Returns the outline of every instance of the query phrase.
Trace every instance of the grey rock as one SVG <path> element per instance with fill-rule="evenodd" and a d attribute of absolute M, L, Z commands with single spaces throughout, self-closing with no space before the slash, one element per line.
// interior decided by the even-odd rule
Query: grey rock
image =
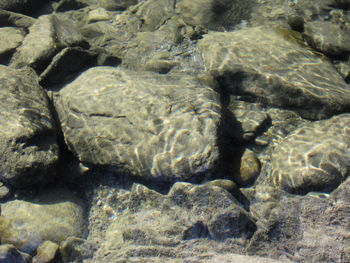
<path fill-rule="evenodd" d="M 63 48 L 71 46 L 80 46 L 84 48 L 88 47 L 88 44 L 75 26 L 73 21 L 63 20 L 57 15 L 45 15 L 38 18 L 36 22 L 29 28 L 29 33 L 25 38 L 22 44 L 14 56 L 12 63 L 13 66 L 17 66 L 27 65 L 31 66 L 38 71 L 43 71 L 53 57 Z"/>
<path fill-rule="evenodd" d="M 25 262 L 21 255 L 18 251 L 15 246 L 8 244 L 3 244 L 1 245 L 0 246 L 0 263 L 25 263 Z"/>
<path fill-rule="evenodd" d="M 48 240 L 57 243 L 59 243 L 71 236 L 81 237 L 83 233 L 83 218 L 84 212 L 81 200 L 68 190 L 62 189 L 47 189 L 38 194 L 37 196 L 29 201 L 19 200 L 10 201 L 1 205 L 0 228 L 2 243 L 9 243 L 15 245 L 20 250 L 27 253 L 33 253 L 43 241 Z"/>
<path fill-rule="evenodd" d="M 7 52 L 8 52 L 14 49 L 20 45 L 24 37 L 24 36 L 21 30 L 11 27 L 3 27 L 1 28 L 0 29 L 0 56 Z"/>
<path fill-rule="evenodd" d="M 187 183 L 176 183 L 171 189 L 167 195 L 162 195 L 141 185 L 134 185 L 128 197 L 128 208 L 121 214 L 113 219 L 111 224 L 107 229 L 103 244 L 92 260 L 103 262 L 108 262 L 129 257 L 131 261 L 140 258 L 148 262 L 153 262 L 152 258 L 157 255 L 164 260 L 170 258 L 183 260 L 198 256 L 202 253 L 214 252 L 218 247 L 214 240 L 224 241 L 230 239 L 231 247 L 236 245 L 238 247 L 246 242 L 249 231 L 254 231 L 254 224 L 246 212 L 238 206 L 234 198 L 225 190 L 220 187 L 207 185 L 194 185 Z M 197 246 L 199 250 L 191 250 L 191 246 Z"/>
<path fill-rule="evenodd" d="M 235 25 L 240 23 L 244 20 L 248 20 L 250 16 L 251 10 L 255 2 L 250 0 L 241 1 L 219 0 L 220 1 L 208 0 L 183 0 L 176 3 L 176 10 L 187 24 L 195 26 L 201 26 L 205 27 L 209 29 L 229 29 Z"/>
<path fill-rule="evenodd" d="M 0 105 L 1 109 L 0 120 L 0 128 L 1 130 L 0 143 L 2 150 L 0 157 L 0 174 L 1 180 L 14 186 L 19 187 L 23 187 L 34 184 L 41 184 L 52 180 L 55 175 L 56 167 L 58 160 L 58 148 L 56 134 L 56 128 L 50 110 L 49 100 L 45 92 L 38 84 L 36 75 L 30 70 L 16 70 L 4 66 L 0 66 L 0 79 L 1 83 L 0 96 Z"/>
<path fill-rule="evenodd" d="M 291 192 L 329 191 L 337 187 L 349 174 L 349 157 L 350 114 L 341 114 L 330 119 L 319 121 L 304 125 L 288 135 L 272 153 L 271 164 L 271 174 L 266 180 L 274 185 Z"/>
<path fill-rule="evenodd" d="M 246 252 L 275 258 L 278 254 L 281 260 L 281 255 L 295 262 L 346 262 L 350 260 L 350 250 L 348 244 L 350 242 L 349 221 L 350 202 L 349 195 L 350 179 L 348 179 L 330 194 L 322 193 L 310 193 L 305 196 L 283 195 L 277 203 L 279 204 L 265 217 L 269 221 L 266 225 L 264 230 L 256 232 L 256 240 L 253 236 L 251 246 Z"/>
<path fill-rule="evenodd" d="M 222 85 L 233 94 L 247 97 L 273 106 L 292 108 L 303 116 L 310 119 L 318 119 L 328 117 L 335 113 L 343 111 L 349 107 L 350 96 L 349 87 L 335 69 L 331 63 L 305 47 L 301 41 L 297 32 L 280 29 L 275 29 L 260 27 L 255 27 L 234 32 L 216 33 L 210 33 L 199 41 L 199 47 L 203 54 L 207 71 L 218 79 Z"/>
<path fill-rule="evenodd" d="M 263 106 L 259 104 L 255 103 L 250 103 L 242 101 L 235 100 L 231 99 L 229 106 L 228 104 L 228 109 L 234 116 L 234 117 L 238 122 L 241 127 L 232 131 L 234 136 L 238 139 L 250 140 L 254 138 L 258 134 L 256 133 L 270 122 L 270 118 Z"/>
<path fill-rule="evenodd" d="M 249 20 L 249 26 L 258 26 L 263 25 L 275 27 L 281 27 L 289 29 L 301 29 L 304 23 L 303 18 L 299 13 L 295 4 L 294 1 L 276 0 L 265 0 L 261 1 L 256 1 L 252 9 L 251 16 Z M 314 5 L 318 5 L 315 2 Z"/>
<path fill-rule="evenodd" d="M 124 10 L 128 8 L 130 6 L 134 5 L 138 3 L 138 0 L 98 0 L 99 5 L 107 10 L 111 11 L 118 10 Z"/>
<path fill-rule="evenodd" d="M 96 67 L 85 72 L 70 84 L 61 89 L 55 103 L 65 139 L 70 150 L 84 163 L 110 167 L 119 172 L 139 176 L 143 178 L 170 181 L 188 179 L 210 173 L 218 159 L 217 129 L 220 119 L 220 107 L 217 94 L 210 88 L 202 85 L 193 77 L 181 75 L 162 75 L 146 72 L 135 72 L 121 68 L 103 67 Z"/>
<path fill-rule="evenodd" d="M 350 51 L 350 30 L 344 29 L 341 24 L 337 24 L 327 21 L 321 21 L 317 20 L 308 22 L 304 25 L 304 32 L 303 34 L 308 43 L 314 48 L 330 56 L 337 57 L 345 57 Z"/>
<path fill-rule="evenodd" d="M 18 29 L 11 27 L 2 27 L 4 28 L 0 28 L 0 63 L 3 64 L 7 64 L 10 59 L 11 56 L 15 49 L 16 48 L 20 45 L 23 40 L 24 36 L 24 33 L 19 29 Z"/>
<path fill-rule="evenodd" d="M 4 10 L 0 9 L 0 26 L 3 27 L 16 27 L 28 29 L 36 20 L 34 18 L 20 14 Z"/>

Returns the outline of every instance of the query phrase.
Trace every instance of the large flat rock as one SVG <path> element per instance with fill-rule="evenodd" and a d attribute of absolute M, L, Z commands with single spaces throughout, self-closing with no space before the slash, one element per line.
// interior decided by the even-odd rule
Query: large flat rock
<path fill-rule="evenodd" d="M 88 70 L 61 90 L 55 103 L 66 142 L 70 150 L 84 163 L 90 165 L 105 166 L 114 168 L 119 172 L 139 176 L 147 179 L 174 180 L 188 179 L 211 171 L 219 157 L 217 141 L 217 130 L 220 120 L 220 106 L 218 96 L 211 88 L 201 85 L 194 77 L 183 75 L 163 75 L 147 72 L 134 72 L 126 69 L 109 67 L 97 67 Z"/>
<path fill-rule="evenodd" d="M 265 27 L 254 27 L 232 32 L 224 32 L 208 33 L 199 43 L 199 47 L 202 52 L 206 69 L 219 80 L 221 84 L 233 94 L 241 96 L 273 106 L 293 109 L 308 119 L 319 119 L 331 116 L 335 113 L 343 111 L 350 106 L 350 89 L 331 63 L 322 56 L 309 48 L 302 42 L 298 33 L 290 30 L 280 29 L 273 29 Z"/>
<path fill-rule="evenodd" d="M 58 148 L 56 135 L 57 131 L 50 111 L 50 107 L 47 95 L 43 88 L 39 86 L 36 75 L 31 70 L 16 70 L 4 66 L 0 66 L 0 146 L 1 150 L 0 159 L 0 180 L 15 186 L 23 187 L 32 184 L 39 184 L 45 182 L 50 181 L 55 174 L 58 157 Z"/>

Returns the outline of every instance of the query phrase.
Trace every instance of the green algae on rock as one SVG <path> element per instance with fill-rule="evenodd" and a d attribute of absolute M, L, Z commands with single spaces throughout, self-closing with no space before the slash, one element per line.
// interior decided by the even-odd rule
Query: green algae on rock
<path fill-rule="evenodd" d="M 313 51 L 302 47 L 294 41 L 288 41 L 273 29 L 265 27 L 255 27 L 231 32 L 220 32 L 210 33 L 200 40 L 198 46 L 202 52 L 207 72 L 216 77 L 222 85 L 231 93 L 273 106 L 292 109 L 309 119 L 321 119 L 343 111 L 350 106 L 350 89 L 331 63 L 315 55 Z"/>

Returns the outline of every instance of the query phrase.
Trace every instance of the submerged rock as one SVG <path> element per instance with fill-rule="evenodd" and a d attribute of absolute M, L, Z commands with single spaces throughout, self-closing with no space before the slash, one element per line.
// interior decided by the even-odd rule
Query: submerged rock
<path fill-rule="evenodd" d="M 73 194 L 69 191 L 61 189 L 51 190 L 43 192 L 34 199 L 30 201 L 18 200 L 10 201 L 1 205 L 0 228 L 0 233 L 1 243 L 7 243 L 15 245 L 21 251 L 28 253 L 34 252 L 43 241 L 48 240 L 57 243 L 64 241 L 67 237 L 72 236 L 80 237 L 83 233 L 83 210 L 81 201 Z"/>
<path fill-rule="evenodd" d="M 229 29 L 235 25 L 240 24 L 243 20 L 248 20 L 250 16 L 251 10 L 254 4 L 254 1 L 248 0 L 241 0 L 237 1 L 225 0 L 181 0 L 176 6 L 176 10 L 187 24 L 195 26 L 201 26 L 205 27 L 209 29 Z"/>
<path fill-rule="evenodd" d="M 19 252 L 16 248 L 15 246 L 8 244 L 4 244 L 0 245 L 0 262 L 3 263 L 24 263 L 26 262 Z"/>
<path fill-rule="evenodd" d="M 224 242 L 227 240 L 233 246 L 241 247 L 251 235 L 255 227 L 247 212 L 238 205 L 236 200 L 223 188 L 210 185 L 194 185 L 187 183 L 176 183 L 171 189 L 167 195 L 162 195 L 141 185 L 134 185 L 128 197 L 128 210 L 116 217 L 108 228 L 102 245 L 95 255 L 94 260 L 100 262 L 113 262 L 120 259 L 136 260 L 141 258 L 148 262 L 153 262 L 153 258 L 158 255 L 165 261 L 169 259 L 188 259 L 198 257 L 203 253 L 214 252 L 220 245 L 213 240 Z M 194 247 L 198 247 L 197 253 Z"/>
<path fill-rule="evenodd" d="M 217 130 L 220 120 L 220 106 L 218 96 L 212 89 L 199 83 L 195 78 L 184 75 L 163 75 L 147 72 L 135 72 L 121 68 L 105 67 L 96 67 L 86 71 L 70 84 L 62 88 L 55 103 L 65 139 L 69 148 L 83 163 L 114 168 L 118 172 L 139 176 L 143 178 L 168 181 L 188 179 L 210 173 L 219 157 L 217 141 Z"/>
<path fill-rule="evenodd" d="M 5 61 L 9 60 L 9 59 L 5 57 L 9 57 L 11 52 L 12 52 L 20 45 L 24 38 L 24 36 L 23 32 L 19 29 L 18 29 L 11 27 L 3 27 L 1 28 L 0 29 L 0 63 L 3 63 L 4 59 Z"/>
<path fill-rule="evenodd" d="M 203 54 L 205 64 L 207 71 L 218 79 L 222 86 L 231 93 L 248 99 L 262 102 L 269 105 L 293 109 L 305 117 L 311 119 L 319 119 L 331 116 L 335 113 L 343 111 L 350 106 L 350 89 L 331 63 L 305 47 L 298 37 L 297 32 L 260 27 L 255 27 L 233 32 L 215 33 L 210 33 L 200 40 L 198 45 Z"/>
<path fill-rule="evenodd" d="M 29 33 L 25 38 L 13 58 L 12 65 L 19 67 L 23 65 L 29 65 L 39 72 L 43 71 L 53 57 L 63 48 L 71 46 L 89 47 L 87 43 L 82 36 L 79 31 L 74 25 L 73 21 L 64 20 L 56 15 L 44 15 L 39 17 L 33 25 L 29 29 Z"/>
<path fill-rule="evenodd" d="M 346 57 L 350 52 L 350 29 L 343 29 L 343 26 L 341 24 L 337 24 L 327 21 L 309 21 L 304 26 L 304 32 L 303 34 L 310 45 L 314 48 L 321 51 L 326 54 L 330 56 L 337 57 Z"/>
<path fill-rule="evenodd" d="M 55 175 L 59 152 L 58 151 L 56 128 L 52 117 L 48 98 L 44 90 L 38 84 L 37 76 L 30 70 L 16 70 L 4 66 L 0 66 L 0 132 L 0 147 L 2 150 L 0 157 L 0 180 L 17 187 L 25 187 L 31 185 L 44 183 L 52 180 Z"/>
<path fill-rule="evenodd" d="M 290 192 L 304 193 L 311 191 L 329 191 L 335 188 L 349 175 L 350 123 L 350 114 L 341 114 L 330 119 L 315 122 L 307 124 L 299 128 L 287 136 L 276 148 L 272 154 L 271 163 L 271 174 L 266 180 L 274 185 Z"/>

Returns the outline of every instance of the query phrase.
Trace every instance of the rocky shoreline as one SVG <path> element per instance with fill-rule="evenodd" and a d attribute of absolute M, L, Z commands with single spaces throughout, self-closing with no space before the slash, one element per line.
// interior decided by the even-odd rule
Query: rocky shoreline
<path fill-rule="evenodd" d="M 3 150 L 0 156 L 0 262 L 209 262 L 350 262 L 350 164 L 350 2 L 346 0 L 244 0 L 17 0 L 5 0 L 0 3 L 0 145 Z"/>

